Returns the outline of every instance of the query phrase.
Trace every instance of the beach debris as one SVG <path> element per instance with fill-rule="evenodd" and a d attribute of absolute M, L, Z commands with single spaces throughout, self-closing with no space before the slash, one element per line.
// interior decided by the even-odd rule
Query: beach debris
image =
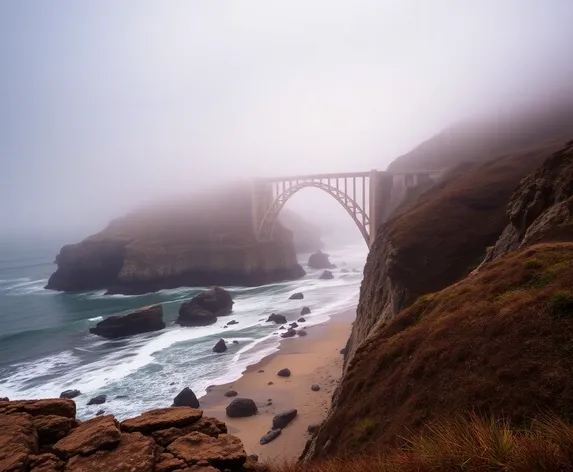
<path fill-rule="evenodd" d="M 107 399 L 107 396 L 105 395 L 99 395 L 95 397 L 94 397 L 88 401 L 87 405 L 96 405 L 105 403 Z"/>
<path fill-rule="evenodd" d="M 291 375 L 291 373 L 290 369 L 286 368 L 282 369 L 277 373 L 278 376 L 283 377 L 290 377 Z"/>
<path fill-rule="evenodd" d="M 280 429 L 272 429 L 272 430 L 268 432 L 260 438 L 260 445 L 264 445 L 269 443 L 275 439 L 280 435 L 282 430 Z"/>
<path fill-rule="evenodd" d="M 315 433 L 318 430 L 319 426 L 318 424 L 312 424 L 307 427 L 307 432 L 311 434 Z"/>
<path fill-rule="evenodd" d="M 304 330 L 299 330 L 298 333 L 299 336 L 306 336 L 307 334 L 308 333 Z"/>
<path fill-rule="evenodd" d="M 199 408 L 199 402 L 195 394 L 189 387 L 186 387 L 174 398 L 172 406 L 175 407 L 186 407 Z"/>
<path fill-rule="evenodd" d="M 234 320 L 230 321 L 226 324 L 229 325 L 234 325 L 238 324 L 238 321 Z"/>
<path fill-rule="evenodd" d="M 299 292 L 297 292 L 293 294 L 288 298 L 291 300 L 299 300 L 304 299 L 304 297 L 303 293 Z"/>
<path fill-rule="evenodd" d="M 298 319 L 297 322 L 302 323 L 306 322 L 306 319 L 303 317 L 302 317 Z"/>
<path fill-rule="evenodd" d="M 235 398 L 226 408 L 226 415 L 233 418 L 236 417 L 249 417 L 254 415 L 257 413 L 258 409 L 255 403 L 252 399 L 246 398 Z"/>
<path fill-rule="evenodd" d="M 104 409 L 100 409 L 96 414 L 96 416 L 101 416 L 105 414 L 105 410 Z"/>
<path fill-rule="evenodd" d="M 282 338 L 288 338 L 293 337 L 296 335 L 296 331 L 292 328 L 289 328 L 286 332 L 281 335 Z"/>
<path fill-rule="evenodd" d="M 213 352 L 218 353 L 222 353 L 228 350 L 225 342 L 224 339 L 220 339 L 216 344 L 213 349 Z"/>
<path fill-rule="evenodd" d="M 324 280 L 329 280 L 334 278 L 334 277 L 333 273 L 328 270 L 325 270 L 319 278 L 319 279 Z"/>
<path fill-rule="evenodd" d="M 297 415 L 297 409 L 289 409 L 274 416 L 272 424 L 272 429 L 281 429 L 286 427 Z"/>
<path fill-rule="evenodd" d="M 301 311 L 300 316 L 303 316 L 311 313 L 311 312 L 310 308 L 305 306 L 306 307 L 303 307 Z"/>
<path fill-rule="evenodd" d="M 225 398 L 226 397 L 234 397 L 238 395 L 238 392 L 234 390 L 230 390 L 224 393 Z"/>
<path fill-rule="evenodd" d="M 298 323 L 294 322 L 289 325 L 289 326 L 293 328 L 297 328 L 299 326 Z"/>
<path fill-rule="evenodd" d="M 59 398 L 66 399 L 72 399 L 82 394 L 81 393 L 79 390 L 75 389 L 73 389 L 62 391 Z"/>
<path fill-rule="evenodd" d="M 314 384 L 311 386 L 311 390 L 316 392 L 320 390 L 320 386 L 318 384 Z"/>
<path fill-rule="evenodd" d="M 273 322 L 276 324 L 283 324 L 287 323 L 287 320 L 285 316 L 283 315 L 272 313 L 268 318 L 266 321 L 269 322 Z"/>

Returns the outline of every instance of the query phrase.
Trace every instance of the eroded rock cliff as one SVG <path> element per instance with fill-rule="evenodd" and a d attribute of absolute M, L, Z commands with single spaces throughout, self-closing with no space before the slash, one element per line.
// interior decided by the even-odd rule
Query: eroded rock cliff
<path fill-rule="evenodd" d="M 246 186 L 193 198 L 163 203 L 141 209 L 114 221 L 103 231 L 79 243 L 63 247 L 56 259 L 58 269 L 50 278 L 46 288 L 64 291 L 79 291 L 105 289 L 112 293 L 143 293 L 181 286 L 236 285 L 250 286 L 298 278 L 305 274 L 297 261 L 291 232 L 277 224 L 274 240 L 264 242 L 256 241 L 251 220 L 251 198 Z"/>

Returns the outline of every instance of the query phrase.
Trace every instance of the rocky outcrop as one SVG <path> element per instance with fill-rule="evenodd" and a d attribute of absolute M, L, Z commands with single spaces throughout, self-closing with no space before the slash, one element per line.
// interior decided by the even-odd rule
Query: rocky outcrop
<path fill-rule="evenodd" d="M 112 339 L 165 329 L 165 324 L 163 320 L 163 311 L 161 305 L 155 305 L 139 309 L 140 310 L 121 316 L 112 316 L 98 323 L 94 328 L 90 328 L 90 332 L 108 339 Z"/>
<path fill-rule="evenodd" d="M 438 184 L 419 198 L 417 202 L 403 212 L 380 227 L 367 259 L 355 321 L 345 354 L 347 365 L 360 343 L 366 341 L 377 325 L 385 323 L 411 304 L 421 295 L 437 291 L 463 278 L 481 263 L 488 247 L 494 244 L 506 224 L 506 208 L 513 192 L 520 180 L 539 167 L 546 158 L 559 147 L 552 145 L 528 150 L 508 156 L 503 156 L 481 164 L 463 165 L 452 171 Z"/>
<path fill-rule="evenodd" d="M 248 458 L 239 439 L 227 434 L 225 424 L 213 418 L 204 418 L 201 411 L 189 407 L 168 408 L 153 410 L 119 424 L 112 415 L 104 416 L 78 423 L 75 417 L 75 403 L 70 400 L 33 400 L 13 402 L 0 401 L 0 470 L 10 472 L 102 472 L 106 471 L 129 472 L 171 472 L 196 470 L 205 472 L 227 470 L 234 472 L 264 472 L 268 470 L 253 457 Z M 54 443 L 53 439 L 64 432 L 61 428 L 62 421 L 72 426 Z"/>
<path fill-rule="evenodd" d="M 227 286 L 231 285 L 254 286 L 302 277 L 304 273 L 296 258 L 291 232 L 276 224 L 273 240 L 261 242 L 257 240 L 253 230 L 250 192 L 248 188 L 228 187 L 210 195 L 197 195 L 192 198 L 149 206 L 111 222 L 107 228 L 77 244 L 64 246 L 55 260 L 59 269 L 50 277 L 46 288 L 63 291 L 81 291 L 106 289 L 110 293 L 136 294 L 183 286 Z"/>
<path fill-rule="evenodd" d="M 551 155 L 538 170 L 522 181 L 515 191 L 508 206 L 507 212 L 509 223 L 494 246 L 489 250 L 483 263 L 500 258 L 510 252 L 535 243 L 550 241 L 569 241 L 573 239 L 573 140 L 567 146 Z"/>
<path fill-rule="evenodd" d="M 335 265 L 331 264 L 329 259 L 329 255 L 319 250 L 319 251 L 313 254 L 309 258 L 308 263 L 308 267 L 315 269 L 331 269 L 336 267 Z"/>
<path fill-rule="evenodd" d="M 191 299 L 183 302 L 179 310 L 179 315 L 175 322 L 182 326 L 204 326 L 212 324 L 217 321 L 217 316 L 222 316 L 230 314 L 234 303 L 229 293 L 218 286 L 197 295 Z"/>

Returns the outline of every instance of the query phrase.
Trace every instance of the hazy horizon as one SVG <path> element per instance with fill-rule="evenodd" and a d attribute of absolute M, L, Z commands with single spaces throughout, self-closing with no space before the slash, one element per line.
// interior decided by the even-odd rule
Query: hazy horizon
<path fill-rule="evenodd" d="M 0 56 L 3 66 L 0 88 L 3 106 L 0 115 L 0 235 L 64 231 L 81 233 L 101 229 L 108 221 L 145 202 L 175 194 L 195 192 L 221 182 L 252 177 L 306 173 L 384 169 L 393 160 L 451 124 L 480 114 L 501 112 L 525 102 L 554 99 L 571 92 L 573 65 L 567 58 L 573 57 L 573 3 L 567 0 L 410 1 L 221 2 L 73 0 L 6 0 L 0 4 Z M 315 203 L 322 206 L 326 200 L 316 197 Z"/>

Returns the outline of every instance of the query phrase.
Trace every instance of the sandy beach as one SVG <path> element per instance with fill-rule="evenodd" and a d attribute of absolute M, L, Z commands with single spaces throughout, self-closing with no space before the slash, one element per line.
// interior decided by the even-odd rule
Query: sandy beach
<path fill-rule="evenodd" d="M 326 416 L 334 390 L 341 376 L 343 359 L 340 351 L 346 344 L 355 315 L 354 311 L 335 314 L 327 323 L 307 328 L 307 336 L 282 340 L 279 351 L 248 367 L 240 379 L 230 384 L 211 387 L 206 395 L 199 400 L 205 415 L 216 417 L 226 423 L 230 434 L 238 436 L 243 442 L 248 453 L 255 453 L 262 459 L 285 459 L 289 460 L 298 458 L 310 436 L 307 432 L 308 425 L 319 424 Z M 250 398 L 255 401 L 259 410 L 256 416 L 245 418 L 228 418 L 225 413 L 225 408 L 234 399 L 225 397 L 224 393 L 230 390 L 236 390 L 239 398 Z M 297 408 L 298 416 L 283 430 L 281 435 L 269 444 L 259 445 L 259 439 L 271 429 L 273 415 L 292 408 Z M 291 376 L 287 378 L 277 376 L 277 372 L 285 367 L 291 370 Z M 320 385 L 320 390 L 315 392 L 310 389 L 313 384 Z"/>

